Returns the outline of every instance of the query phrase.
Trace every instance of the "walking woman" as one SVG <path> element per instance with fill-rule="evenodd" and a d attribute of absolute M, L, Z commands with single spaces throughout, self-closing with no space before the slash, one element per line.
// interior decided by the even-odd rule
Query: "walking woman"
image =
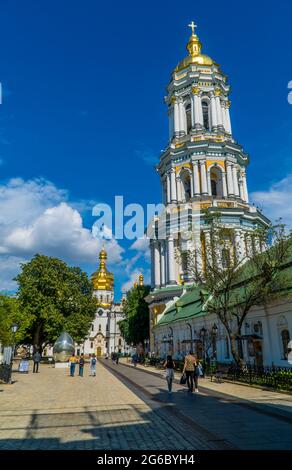
<path fill-rule="evenodd" d="M 164 361 L 164 366 L 166 370 L 166 378 L 168 386 L 168 393 L 171 394 L 172 392 L 172 385 L 174 377 L 174 369 L 175 365 L 172 359 L 172 355 L 168 355 L 165 362 Z"/>
<path fill-rule="evenodd" d="M 192 393 L 193 392 L 194 378 L 196 365 L 196 359 L 194 356 L 192 351 L 190 351 L 188 355 L 185 356 L 185 361 L 183 370 L 183 374 L 185 374 L 187 378 L 188 392 Z M 197 389 L 196 387 L 196 391 L 197 393 Z"/>

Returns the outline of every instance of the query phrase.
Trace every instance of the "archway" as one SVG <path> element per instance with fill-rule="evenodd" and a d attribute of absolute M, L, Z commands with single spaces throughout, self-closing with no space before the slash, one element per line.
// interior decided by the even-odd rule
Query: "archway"
<path fill-rule="evenodd" d="M 223 196 L 222 172 L 221 168 L 217 166 L 212 166 L 210 169 L 210 183 L 211 195 L 216 198 L 222 198 Z"/>
<path fill-rule="evenodd" d="M 191 179 L 189 171 L 185 169 L 184 168 L 181 172 L 180 177 L 182 185 L 183 191 L 183 199 L 186 203 L 187 202 L 191 199 Z"/>

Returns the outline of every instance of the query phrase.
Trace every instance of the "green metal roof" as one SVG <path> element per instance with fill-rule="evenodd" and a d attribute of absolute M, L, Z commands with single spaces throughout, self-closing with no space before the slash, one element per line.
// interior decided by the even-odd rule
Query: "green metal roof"
<path fill-rule="evenodd" d="M 178 321 L 186 320 L 190 318 L 208 315 L 208 312 L 202 310 L 203 303 L 207 300 L 208 293 L 201 287 L 189 286 L 186 293 L 184 294 L 175 302 L 166 309 L 158 323 L 154 328 L 172 323 Z M 239 278 L 237 280 L 238 284 L 234 286 L 234 289 L 230 296 L 230 301 L 232 305 L 232 296 L 234 299 L 234 303 L 240 303 L 240 299 L 245 297 L 245 293 L 248 289 L 248 285 L 251 278 L 256 274 L 248 262 L 242 268 Z M 292 250 L 289 248 L 287 256 L 287 262 L 283 265 L 282 276 L 280 276 L 281 288 L 283 295 L 292 294 Z M 274 287 L 275 291 L 277 291 L 277 283 Z M 165 290 L 172 290 L 172 288 L 165 288 Z M 283 286 L 283 281 L 285 278 L 284 287 Z"/>
<path fill-rule="evenodd" d="M 196 316 L 196 317 L 206 315 L 206 312 L 202 311 L 201 289 L 197 287 L 190 287 L 186 293 L 182 295 L 180 299 L 174 303 L 167 309 L 165 311 L 162 317 L 159 321 L 156 326 L 162 326 L 174 322 L 184 320 Z"/>

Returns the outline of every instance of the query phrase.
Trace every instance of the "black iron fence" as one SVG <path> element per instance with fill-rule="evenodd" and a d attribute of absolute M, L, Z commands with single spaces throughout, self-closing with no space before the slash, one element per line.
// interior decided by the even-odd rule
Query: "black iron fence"
<path fill-rule="evenodd" d="M 222 372 L 222 378 L 226 378 L 226 379 L 245 383 L 259 385 L 269 387 L 276 389 L 286 390 L 292 392 L 292 368 L 276 367 L 268 367 L 260 366 L 246 365 L 241 368 L 231 365 L 229 368 Z"/>

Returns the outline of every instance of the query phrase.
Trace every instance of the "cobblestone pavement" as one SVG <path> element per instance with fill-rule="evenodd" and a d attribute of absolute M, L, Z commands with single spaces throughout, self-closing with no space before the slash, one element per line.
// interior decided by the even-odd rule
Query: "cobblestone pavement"
<path fill-rule="evenodd" d="M 291 397 L 288 395 L 259 390 L 232 384 L 211 384 L 208 388 L 208 381 L 201 380 L 200 394 L 188 394 L 185 388 L 177 383 L 174 384 L 174 393 L 170 399 L 165 391 L 166 383 L 162 372 L 155 372 L 143 367 L 137 368 L 120 364 L 116 366 L 103 360 L 104 365 L 109 366 L 119 374 L 126 376 L 128 380 L 139 384 L 148 395 L 161 403 L 173 403 L 170 412 L 179 411 L 180 416 L 184 416 L 188 422 L 192 421 L 197 429 L 206 430 L 217 436 L 218 446 L 221 439 L 239 449 L 261 450 L 265 449 L 280 450 L 292 450 L 292 434 Z M 261 403 L 260 398 L 261 392 L 265 397 Z M 273 406 L 269 406 L 268 400 L 273 401 Z M 237 391 L 241 395 L 238 397 L 234 396 Z M 286 405 L 282 405 L 281 396 Z M 218 385 L 224 385 L 220 389 Z M 223 391 L 229 390 L 227 394 Z"/>
<path fill-rule="evenodd" d="M 69 377 L 68 370 L 54 368 L 48 365 L 41 365 L 39 374 L 13 374 L 14 383 L 10 385 L 0 385 L 0 449 L 152 449 L 215 449 L 219 447 L 211 435 L 202 434 L 178 418 L 174 420 L 167 410 L 168 405 L 141 398 L 99 363 L 96 377 L 89 377 L 88 365 L 85 368 L 84 377 Z"/>
<path fill-rule="evenodd" d="M 252 406 L 261 405 L 260 408 L 264 407 L 272 412 L 282 413 L 287 415 L 292 414 L 292 395 L 287 393 L 272 391 L 271 390 L 252 387 L 242 384 L 223 381 L 219 383 L 208 378 L 201 380 L 200 381 L 201 390 L 220 396 L 222 394 L 228 398 L 228 396 L 237 400 L 242 400 L 247 403 L 249 402 Z M 137 365 L 137 368 L 145 371 L 154 373 L 163 378 L 163 371 L 162 371 L 150 366 L 146 368 L 142 365 Z M 129 365 L 128 361 L 122 358 L 121 363 Z M 177 372 L 175 374 L 176 379 L 179 380 L 181 374 Z"/>

